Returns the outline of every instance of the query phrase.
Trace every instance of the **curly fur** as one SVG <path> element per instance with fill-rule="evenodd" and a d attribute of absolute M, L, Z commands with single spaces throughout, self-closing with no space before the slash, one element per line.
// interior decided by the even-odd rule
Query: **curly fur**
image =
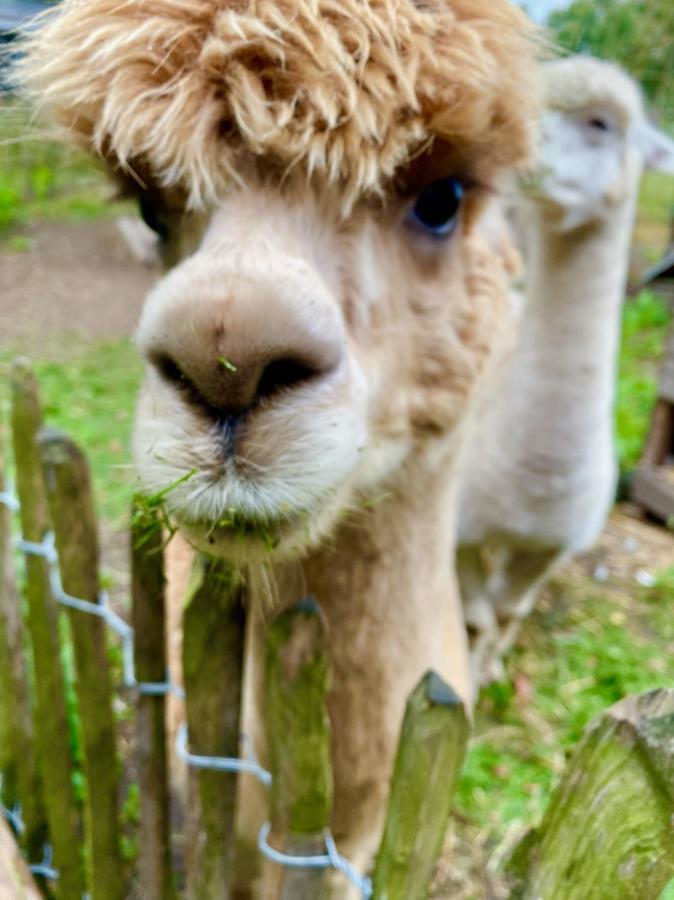
<path fill-rule="evenodd" d="M 531 108 L 532 31 L 525 18 L 504 0 L 179 0 L 64 0 L 27 41 L 19 76 L 27 92 L 77 140 L 95 151 L 116 168 L 147 173 L 161 185 L 184 190 L 192 207 L 198 209 L 222 195 L 231 180 L 242 175 L 253 158 L 261 158 L 285 172 L 297 170 L 321 183 L 339 186 L 349 207 L 360 195 L 381 193 L 399 168 L 436 137 L 479 155 L 485 169 L 514 164 L 528 154 L 531 124 L 521 110 Z"/>

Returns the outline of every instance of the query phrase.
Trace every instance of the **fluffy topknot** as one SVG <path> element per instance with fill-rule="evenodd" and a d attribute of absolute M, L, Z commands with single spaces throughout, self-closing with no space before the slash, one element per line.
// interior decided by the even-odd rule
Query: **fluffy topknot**
<path fill-rule="evenodd" d="M 481 160 L 491 170 L 523 162 L 529 152 L 536 107 L 532 74 L 536 49 L 527 19 L 506 0 L 62 0 L 27 41 L 18 77 L 46 114 L 66 128 L 71 136 L 104 158 L 114 168 L 146 172 L 161 185 L 182 189 L 195 209 L 215 199 L 252 157 L 340 188 L 350 204 L 362 195 L 382 192 L 398 168 L 436 137 Z"/>

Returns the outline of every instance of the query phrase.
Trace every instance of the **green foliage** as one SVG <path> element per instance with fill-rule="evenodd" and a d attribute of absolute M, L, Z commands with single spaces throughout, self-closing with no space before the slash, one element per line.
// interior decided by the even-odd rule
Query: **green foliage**
<path fill-rule="evenodd" d="M 582 52 L 617 61 L 626 67 L 641 83 L 646 95 L 667 121 L 674 122 L 674 4 L 669 0 L 576 0 L 568 8 L 551 14 L 549 24 L 558 43 L 565 49 L 573 53 Z"/>
<path fill-rule="evenodd" d="M 17 217 L 21 201 L 18 193 L 13 189 L 0 181 L 0 231 L 7 228 L 14 223 Z"/>
<path fill-rule="evenodd" d="M 35 370 L 40 382 L 45 418 L 48 423 L 64 430 L 85 449 L 91 462 L 96 498 L 102 514 L 106 519 L 119 522 L 127 517 L 134 486 L 129 447 L 133 408 L 140 381 L 141 365 L 136 352 L 128 340 L 77 346 L 69 343 L 69 358 L 57 360 L 43 360 L 35 363 Z M 14 354 L 6 351 L 0 355 L 0 384 L 4 390 L 6 383 L 3 370 Z"/>
<path fill-rule="evenodd" d="M 118 214 L 121 204 L 111 202 L 112 189 L 101 169 L 90 159 L 82 153 L 49 139 L 32 124 L 29 111 L 15 101 L 0 96 L 0 226 L 0 237 L 34 219 L 67 217 L 72 218 L 87 218 Z"/>
<path fill-rule="evenodd" d="M 636 298 L 625 304 L 623 315 L 623 328 L 620 352 L 616 405 L 617 448 L 621 471 L 628 472 L 638 463 L 648 431 L 651 413 L 657 397 L 659 370 L 666 344 L 666 340 L 671 321 L 671 315 L 664 301 L 652 292 L 644 291 Z"/>
<path fill-rule="evenodd" d="M 660 900 L 674 900 L 674 879 L 666 887 L 663 891 L 659 899 Z"/>
<path fill-rule="evenodd" d="M 527 827 L 537 821 L 564 766 L 566 754 L 577 743 L 586 724 L 601 711 L 626 695 L 674 684 L 674 566 L 659 573 L 655 585 L 647 590 L 636 587 L 629 595 L 580 576 L 566 574 L 553 582 L 543 603 L 524 627 L 523 636 L 507 661 L 510 681 L 492 685 L 481 697 L 476 716 L 476 736 L 470 748 L 458 794 L 460 814 L 497 841 L 518 822 Z M 674 895 L 665 893 L 662 900 L 671 900 Z"/>

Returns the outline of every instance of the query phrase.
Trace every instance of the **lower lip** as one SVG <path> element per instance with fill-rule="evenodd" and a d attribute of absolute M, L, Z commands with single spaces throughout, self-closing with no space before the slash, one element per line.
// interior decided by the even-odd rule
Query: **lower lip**
<path fill-rule="evenodd" d="M 253 523 L 244 522 L 228 525 L 211 525 L 204 523 L 190 523 L 186 526 L 201 542 L 205 541 L 210 547 L 225 544 L 234 546 L 244 544 L 251 545 L 258 544 L 269 550 L 275 549 L 280 543 L 293 529 L 298 524 L 298 520 L 284 519 L 279 519 L 264 525 Z"/>

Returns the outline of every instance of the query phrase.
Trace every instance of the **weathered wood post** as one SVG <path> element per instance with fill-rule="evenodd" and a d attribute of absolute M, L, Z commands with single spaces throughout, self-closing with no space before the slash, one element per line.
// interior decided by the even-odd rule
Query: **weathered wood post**
<path fill-rule="evenodd" d="M 46 823 L 42 801 L 42 791 L 34 742 L 30 693 L 24 646 L 24 630 L 20 610 L 20 601 L 16 580 L 11 513 L 7 505 L 0 503 L 0 772 L 2 776 L 2 802 L 9 808 L 20 802 L 25 830 L 22 840 L 29 857 L 37 857 L 46 838 Z M 0 493 L 7 490 L 3 467 L 4 448 L 2 432 L 0 428 Z"/>
<path fill-rule="evenodd" d="M 137 700 L 137 751 L 140 793 L 139 893 L 143 900 L 169 900 L 174 896 L 171 869 L 170 836 L 170 807 L 166 734 L 166 695 L 161 693 L 153 695 L 139 693 Z M 136 679 L 140 682 L 159 684 L 167 679 L 167 666 L 165 642 L 165 581 L 162 530 L 157 514 L 146 508 L 140 498 L 133 505 L 131 533 L 132 613 L 135 636 L 134 650 Z"/>
<path fill-rule="evenodd" d="M 14 840 L 2 816 L 0 816 L 0 900 L 41 900 L 41 896 L 33 880 Z"/>
<path fill-rule="evenodd" d="M 48 562 L 40 556 L 26 555 L 26 592 L 28 604 L 28 624 L 33 649 L 36 701 L 35 729 L 44 789 L 44 798 L 55 865 L 59 873 L 56 891 L 61 898 L 79 898 L 85 891 L 84 872 L 82 862 L 82 831 L 80 814 L 72 786 L 73 759 L 71 752 L 58 629 L 58 610 L 50 589 Z M 41 543 L 49 530 L 49 518 L 37 440 L 42 418 L 36 382 L 28 366 L 23 362 L 16 362 L 12 370 L 12 425 L 18 496 L 21 504 L 20 518 L 24 540 Z"/>
<path fill-rule="evenodd" d="M 377 900 L 425 900 L 435 865 L 440 855 L 450 815 L 455 787 L 463 764 L 469 733 L 469 726 L 463 703 L 436 673 L 429 672 L 422 679 L 408 700 L 396 757 L 384 834 L 376 862 L 373 883 L 373 897 Z"/>
<path fill-rule="evenodd" d="M 183 618 L 183 668 L 190 753 L 200 756 L 238 757 L 240 749 L 240 714 L 245 631 L 244 590 L 239 572 L 223 561 L 197 556 L 188 589 Z M 190 766 L 191 812 L 187 853 L 187 889 L 190 900 L 209 900 L 229 897 L 233 880 L 234 823 L 237 779 L 235 774 Z"/>
<path fill-rule="evenodd" d="M 121 900 L 126 895 L 121 863 L 118 799 L 118 769 L 111 675 L 107 647 L 107 626 L 102 618 L 69 607 L 67 611 L 74 650 L 76 685 L 85 780 L 85 835 L 87 879 L 93 900 Z M 97 604 L 99 595 L 99 554 L 96 522 L 88 463 L 79 448 L 64 434 L 45 428 L 39 436 L 43 473 L 59 559 L 63 590 L 72 596 Z"/>
<path fill-rule="evenodd" d="M 266 702 L 272 779 L 271 790 L 271 844 L 291 855 L 325 855 L 325 830 L 328 826 L 332 805 L 333 788 L 331 758 L 331 732 L 325 704 L 329 681 L 326 626 L 314 599 L 309 598 L 282 613 L 269 627 L 267 646 L 266 681 Z M 274 895 L 284 900 L 313 900 L 320 896 L 326 869 L 306 869 L 278 868 Z"/>
<path fill-rule="evenodd" d="M 544 816 L 541 826 L 528 836 L 513 856 L 511 867 L 524 881 L 512 896 L 528 900 L 606 900 L 657 900 L 674 873 L 674 690 L 661 690 L 623 700 L 593 720 L 575 751 Z"/>

